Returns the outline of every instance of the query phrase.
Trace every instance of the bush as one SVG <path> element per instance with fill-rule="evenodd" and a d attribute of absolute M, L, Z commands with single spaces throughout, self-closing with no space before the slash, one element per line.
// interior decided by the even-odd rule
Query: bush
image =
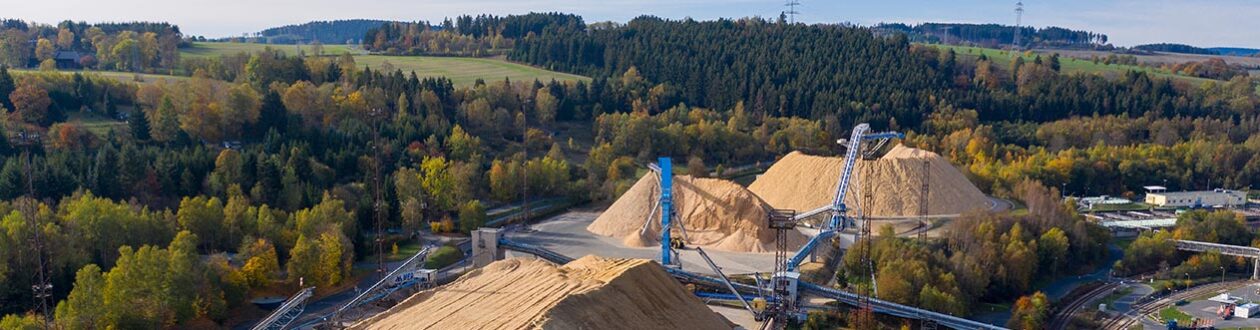
<path fill-rule="evenodd" d="M 429 255 L 425 263 L 424 267 L 428 269 L 439 269 L 450 265 L 464 258 L 463 252 L 457 248 L 452 246 L 442 246 Z"/>

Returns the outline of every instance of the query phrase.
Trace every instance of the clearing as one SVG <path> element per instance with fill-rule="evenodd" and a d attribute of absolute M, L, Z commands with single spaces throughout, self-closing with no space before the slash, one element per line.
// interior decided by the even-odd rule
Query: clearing
<path fill-rule="evenodd" d="M 1034 56 L 1024 56 L 1025 61 L 1032 61 L 1036 55 L 1040 55 L 1044 58 L 1054 53 L 1060 53 L 1060 64 L 1062 73 L 1075 73 L 1098 74 L 1108 77 L 1118 77 L 1129 71 L 1135 71 L 1144 72 L 1158 77 L 1171 78 L 1187 82 L 1199 84 L 1218 80 L 1180 75 L 1155 67 L 1147 67 L 1132 65 L 1095 63 L 1091 60 L 1075 58 L 1078 54 L 1065 50 L 1034 50 Z M 934 47 L 949 48 L 954 50 L 958 56 L 974 58 L 982 54 L 991 59 L 995 65 L 1004 70 L 1008 70 L 1013 57 L 1011 51 L 998 49 L 964 46 L 949 46 L 933 44 Z M 1113 54 L 1105 52 L 1098 52 L 1104 54 Z"/>
<path fill-rule="evenodd" d="M 264 50 L 269 47 L 275 49 L 284 51 L 290 55 L 295 55 L 301 50 L 310 51 L 311 47 L 307 45 L 280 44 L 243 43 L 229 42 L 194 42 L 191 47 L 184 48 L 180 49 L 180 56 L 184 58 L 194 58 L 217 57 L 223 55 L 233 55 L 241 52 L 252 53 Z M 333 45 L 323 45 L 325 55 L 339 55 L 345 53 L 357 54 L 362 52 L 357 45 L 344 45 L 337 44 Z"/>
<path fill-rule="evenodd" d="M 380 68 L 387 62 L 396 69 L 406 72 L 412 71 L 421 77 L 436 77 L 443 76 L 449 78 L 458 86 L 472 85 L 477 79 L 482 79 L 488 82 L 498 81 L 506 77 L 513 81 L 531 81 L 536 80 L 547 82 L 552 80 L 563 81 L 591 81 L 588 77 L 552 71 L 507 61 L 501 57 L 487 58 L 449 57 L 427 56 L 403 56 L 361 55 L 355 57 L 356 63 L 375 69 Z"/>
<path fill-rule="evenodd" d="M 500 80 L 506 77 L 514 81 L 532 81 L 536 79 L 543 82 L 554 80 L 561 81 L 590 81 L 588 77 L 546 70 L 526 65 L 510 62 L 501 57 L 485 58 L 428 56 L 398 56 L 370 55 L 355 46 L 339 45 L 324 45 L 325 54 L 334 54 L 351 53 L 357 64 L 375 69 L 381 68 L 387 61 L 393 68 L 408 72 L 414 72 L 421 77 L 448 77 L 458 86 L 472 85 L 478 78 L 488 82 Z M 181 49 L 181 56 L 188 58 L 200 58 L 234 54 L 241 52 L 255 52 L 270 47 L 294 54 L 299 50 L 310 50 L 309 45 L 285 45 L 213 42 L 195 42 L 191 48 Z"/>
<path fill-rule="evenodd" d="M 110 71 L 82 70 L 71 70 L 43 71 L 36 69 L 10 69 L 10 72 L 17 74 L 27 74 L 50 73 L 54 72 L 64 74 L 69 74 L 80 73 L 86 76 L 98 76 L 113 79 L 122 82 L 150 83 L 161 80 L 167 82 L 171 82 L 190 79 L 190 77 L 156 74 L 126 72 Z"/>

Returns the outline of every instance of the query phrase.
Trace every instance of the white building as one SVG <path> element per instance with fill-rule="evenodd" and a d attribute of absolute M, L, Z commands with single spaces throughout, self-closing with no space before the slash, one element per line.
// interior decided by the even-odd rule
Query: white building
<path fill-rule="evenodd" d="M 1190 191 L 1168 192 L 1164 187 L 1158 186 L 1146 186 L 1147 191 L 1144 203 L 1159 207 L 1241 207 L 1246 205 L 1246 194 L 1242 191 L 1223 189 L 1218 189 L 1203 191 Z"/>
<path fill-rule="evenodd" d="M 1260 312 L 1260 305 L 1253 303 L 1249 303 L 1236 306 L 1234 316 L 1244 318 L 1250 318 Z"/>

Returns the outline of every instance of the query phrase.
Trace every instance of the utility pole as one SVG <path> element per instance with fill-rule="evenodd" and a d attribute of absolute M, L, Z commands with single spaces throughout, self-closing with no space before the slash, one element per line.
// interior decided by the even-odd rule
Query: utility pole
<path fill-rule="evenodd" d="M 801 5 L 798 0 L 787 0 L 784 6 L 789 9 L 783 13 L 789 17 L 788 22 L 793 25 L 796 22 L 795 17 L 799 13 L 796 8 L 796 7 Z"/>
<path fill-rule="evenodd" d="M 375 248 L 377 256 L 377 265 L 376 272 L 379 274 L 384 274 L 386 270 L 384 240 L 384 223 L 386 219 L 385 211 L 385 202 L 383 196 L 381 169 L 383 162 L 381 155 L 382 143 L 380 129 L 381 121 L 384 116 L 380 109 L 374 109 L 371 111 L 372 123 L 373 145 L 372 144 L 373 160 L 372 185 L 373 193 L 373 208 L 375 236 Z"/>

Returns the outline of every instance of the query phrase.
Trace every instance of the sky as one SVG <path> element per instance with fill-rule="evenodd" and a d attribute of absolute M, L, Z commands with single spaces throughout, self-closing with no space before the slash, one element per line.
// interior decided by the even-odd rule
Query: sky
<path fill-rule="evenodd" d="M 690 17 L 698 20 L 755 16 L 776 17 L 784 8 L 784 1 L 724 0 L 595 0 L 573 1 L 547 0 L 235 0 L 62 0 L 56 1 L 0 0 L 0 17 L 54 24 L 67 19 L 78 21 L 165 21 L 179 25 L 185 34 L 212 37 L 237 36 L 271 27 L 317 20 L 364 18 L 411 21 L 420 20 L 436 21 L 463 14 L 515 14 L 533 11 L 556 11 L 580 14 L 588 22 L 609 21 L 624 22 L 643 14 L 672 18 Z M 1058 26 L 1107 34 L 1112 44 L 1123 46 L 1160 42 L 1184 43 L 1204 47 L 1226 46 L 1260 48 L 1260 0 L 1025 0 L 1024 26 Z M 800 0 L 798 21 L 813 23 L 845 22 L 868 25 L 884 22 L 920 23 L 925 22 L 997 23 L 1012 25 L 1015 21 L 1014 1 L 956 0 L 917 0 L 833 1 Z"/>

